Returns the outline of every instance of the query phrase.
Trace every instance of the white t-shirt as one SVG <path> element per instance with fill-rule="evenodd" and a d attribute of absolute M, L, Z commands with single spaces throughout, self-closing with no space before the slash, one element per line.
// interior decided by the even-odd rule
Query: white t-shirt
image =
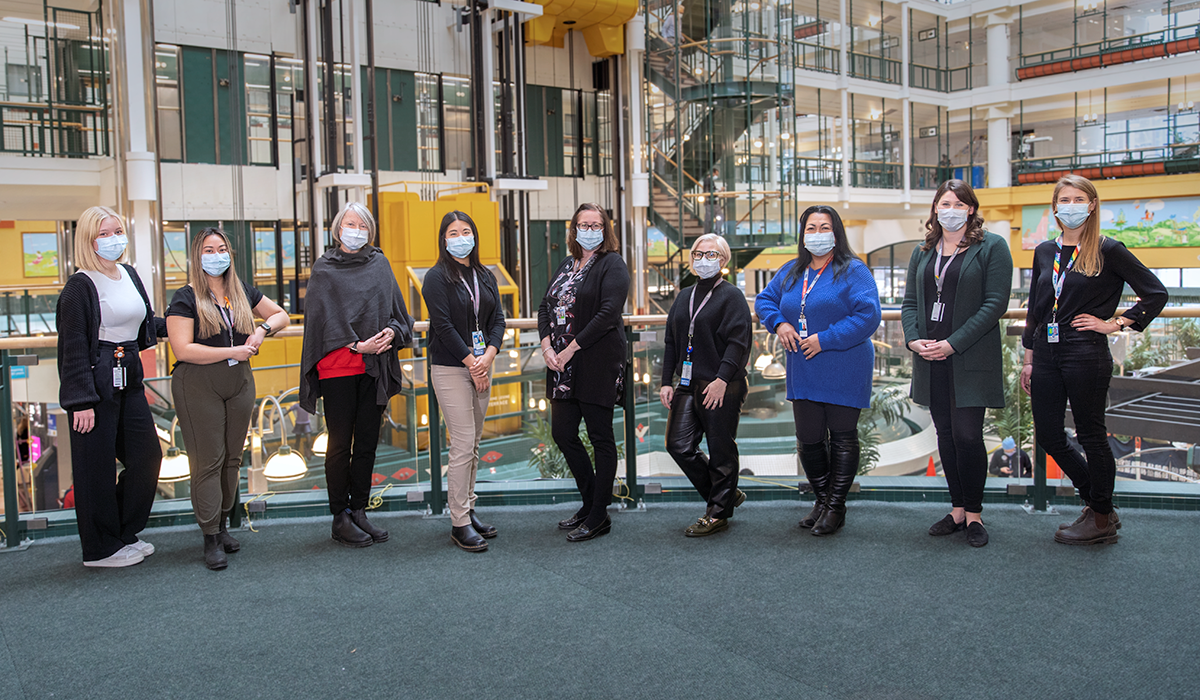
<path fill-rule="evenodd" d="M 85 274 L 92 280 L 98 292 L 101 311 L 99 339 L 106 342 L 117 342 L 137 340 L 141 326 L 146 316 L 145 302 L 125 268 L 119 264 L 117 268 L 121 276 L 119 281 L 113 280 L 101 272 L 85 270 Z"/>

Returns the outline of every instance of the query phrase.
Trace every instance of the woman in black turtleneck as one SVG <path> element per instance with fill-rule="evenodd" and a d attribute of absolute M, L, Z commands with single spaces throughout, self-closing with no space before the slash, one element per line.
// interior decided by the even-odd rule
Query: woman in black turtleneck
<path fill-rule="evenodd" d="M 669 412 L 666 441 L 668 451 L 707 503 L 706 513 L 684 531 L 688 537 L 707 536 L 726 529 L 734 510 L 746 497 L 737 487 L 739 464 L 736 437 L 741 407 L 747 395 L 746 367 L 751 343 L 752 319 L 744 296 L 736 285 L 723 282 L 720 273 L 731 257 L 729 246 L 721 236 L 709 233 L 697 239 L 691 249 L 691 267 L 700 281 L 690 290 L 681 291 L 668 315 L 660 399 Z M 701 437 L 706 437 L 710 455 L 706 457 L 699 447 Z M 678 388 L 672 385 L 677 371 L 681 379 Z"/>
<path fill-rule="evenodd" d="M 1159 314 L 1169 298 L 1165 287 L 1121 242 L 1100 235 L 1100 202 L 1095 186 L 1085 178 L 1071 174 L 1058 180 L 1051 204 L 1063 233 L 1058 239 L 1040 244 L 1034 252 L 1028 310 L 1022 345 L 1026 348 L 1021 384 L 1030 397 L 1037 441 L 1070 478 L 1086 505 L 1076 522 L 1061 526 L 1054 539 L 1063 544 L 1085 545 L 1117 542 L 1120 524 L 1112 505 L 1116 468 L 1105 425 L 1105 411 L 1112 367 L 1107 335 L 1125 328 L 1141 331 Z M 1064 413 L 1069 400 L 1078 439 L 1086 454 L 1086 461 L 1067 441 L 1064 432 Z M 1126 283 L 1140 298 L 1134 306 L 1117 317 L 1116 311 Z"/>

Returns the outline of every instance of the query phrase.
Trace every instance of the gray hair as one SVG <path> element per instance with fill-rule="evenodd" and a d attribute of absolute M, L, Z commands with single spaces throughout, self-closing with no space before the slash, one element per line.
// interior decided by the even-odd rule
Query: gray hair
<path fill-rule="evenodd" d="M 336 242 L 341 243 L 340 236 L 340 232 L 342 220 L 348 212 L 353 212 L 366 224 L 368 237 L 367 244 L 374 245 L 376 241 L 376 223 L 374 218 L 369 209 L 363 204 L 359 202 L 348 202 L 342 209 L 334 219 L 331 225 L 331 235 Z"/>
<path fill-rule="evenodd" d="M 716 246 L 719 254 L 722 258 L 722 265 L 728 264 L 731 259 L 731 250 L 727 242 L 724 237 L 714 233 L 709 233 L 701 236 L 694 241 L 691 247 L 691 252 L 694 253 L 702 242 L 713 242 Z"/>

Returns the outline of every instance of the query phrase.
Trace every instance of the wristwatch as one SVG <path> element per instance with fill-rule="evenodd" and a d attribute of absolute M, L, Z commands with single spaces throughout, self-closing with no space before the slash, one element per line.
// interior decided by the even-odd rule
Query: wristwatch
<path fill-rule="evenodd" d="M 1112 320 L 1118 325 L 1119 330 L 1123 330 L 1127 325 L 1126 320 L 1124 316 L 1119 316 Z"/>
<path fill-rule="evenodd" d="M 267 335 L 271 335 L 272 327 L 265 321 L 261 323 L 260 322 L 259 327 L 263 329 Z"/>

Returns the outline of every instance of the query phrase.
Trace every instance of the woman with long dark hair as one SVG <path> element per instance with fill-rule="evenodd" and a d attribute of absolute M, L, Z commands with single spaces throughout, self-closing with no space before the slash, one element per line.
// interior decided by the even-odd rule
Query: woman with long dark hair
<path fill-rule="evenodd" d="M 628 294 L 630 280 L 625 261 L 619 256 L 619 242 L 607 212 L 598 204 L 580 204 L 572 218 L 566 241 L 570 254 L 555 271 L 538 311 L 538 326 L 543 356 L 547 367 L 546 392 L 551 404 L 552 435 L 574 476 L 583 504 L 573 516 L 558 523 L 559 529 L 568 530 L 567 540 L 574 542 L 592 539 L 609 532 L 612 524 L 606 510 L 611 500 L 617 465 L 617 455 L 613 427 L 614 406 L 623 394 L 626 345 L 621 316 Z M 581 420 L 585 423 L 595 456 L 595 468 L 578 434 Z"/>
<path fill-rule="evenodd" d="M 479 446 L 489 402 L 493 361 L 503 341 L 505 322 L 497 281 L 493 273 L 479 261 L 478 230 L 471 218 L 461 211 L 451 211 L 444 216 L 438 233 L 439 259 L 425 276 L 422 291 L 430 325 L 429 348 L 432 383 L 450 438 L 450 456 L 447 470 L 448 498 L 454 544 L 467 551 L 485 551 L 488 546 L 486 539 L 497 536 L 497 528 L 480 521 L 475 512 L 475 485 L 479 456 Z"/>
<path fill-rule="evenodd" d="M 787 399 L 791 401 L 802 466 L 816 497 L 812 511 L 798 524 L 818 536 L 833 534 L 845 524 L 846 500 L 859 466 L 860 448 L 857 427 L 861 410 L 870 406 L 874 353 L 871 337 L 880 325 L 881 311 L 876 283 L 870 269 L 852 253 L 839 213 L 830 206 L 816 205 L 804 210 L 800 222 L 803 237 L 795 260 L 785 264 L 755 301 L 755 310 L 764 327 L 777 335 L 787 351 Z"/>
<path fill-rule="evenodd" d="M 377 222 L 362 203 L 349 202 L 334 219 L 330 230 L 336 244 L 315 261 L 306 289 L 304 339 L 301 361 L 299 401 L 302 410 L 316 414 L 316 399 L 323 397 L 328 438 L 325 470 L 332 521 L 332 539 L 348 547 L 364 547 L 387 541 L 390 533 L 368 521 L 366 514 L 383 413 L 390 398 L 402 390 L 402 375 L 397 351 L 411 344 L 412 323 L 390 263 L 375 243 Z"/>
<path fill-rule="evenodd" d="M 1004 407 L 1000 320 L 1006 309 L 1011 292 L 1013 263 L 1007 240 L 985 231 L 977 197 L 969 185 L 956 179 L 941 183 L 932 202 L 924 244 L 914 250 L 909 263 L 901 318 L 907 345 L 913 353 L 912 401 L 929 407 L 936 430 L 939 454 L 951 497 L 952 512 L 929 528 L 929 535 L 942 536 L 965 530 L 967 542 L 976 548 L 988 544 L 988 534 L 982 523 L 982 502 L 988 464 L 982 433 L 986 409 Z"/>
<path fill-rule="evenodd" d="M 226 234 L 218 228 L 205 228 L 193 238 L 189 255 L 188 284 L 176 291 L 167 312 L 167 329 L 172 351 L 177 361 L 172 371 L 172 394 L 190 466 L 190 491 L 194 514 L 204 537 L 204 558 L 207 568 L 218 571 L 227 567 L 227 554 L 240 551 L 240 543 L 228 533 L 226 523 L 236 499 L 245 438 L 256 399 L 255 383 L 249 362 L 268 335 L 288 325 L 288 314 L 258 290 L 240 280 L 233 265 L 233 252 Z M 264 321 L 255 325 L 255 315 Z"/>
<path fill-rule="evenodd" d="M 1116 542 L 1121 524 L 1112 506 L 1116 467 L 1107 435 L 1105 416 L 1112 364 L 1107 335 L 1125 329 L 1143 331 L 1165 306 L 1169 296 L 1161 281 L 1120 242 L 1100 234 L 1101 203 L 1095 186 L 1086 178 L 1072 174 L 1058 180 L 1050 203 L 1063 234 L 1056 239 L 1039 244 L 1035 250 L 1023 344 L 1026 350 L 1020 384 L 1030 396 L 1037 441 L 1071 479 L 1086 507 L 1075 522 L 1061 526 L 1054 539 L 1063 544 L 1086 545 Z M 1078 441 L 1086 454 L 1086 459 L 1068 443 L 1064 431 L 1064 413 L 1069 400 Z M 1139 298 L 1134 306 L 1117 316 L 1117 306 L 1127 283 Z"/>

